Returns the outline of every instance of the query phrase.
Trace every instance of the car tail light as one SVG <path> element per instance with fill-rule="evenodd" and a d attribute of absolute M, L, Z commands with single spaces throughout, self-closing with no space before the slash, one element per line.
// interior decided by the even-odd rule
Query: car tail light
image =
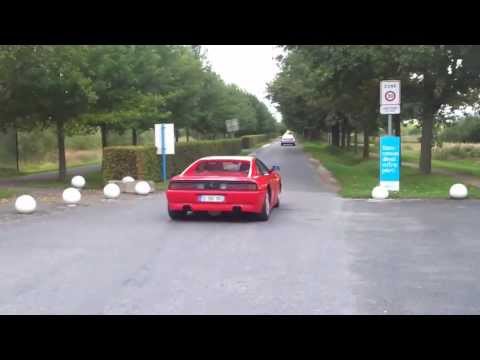
<path fill-rule="evenodd" d="M 220 185 L 224 185 L 224 189 L 227 190 L 247 191 L 253 191 L 257 190 L 257 185 L 254 183 L 225 183 Z"/>
<path fill-rule="evenodd" d="M 204 183 L 196 182 L 190 182 L 174 181 L 169 183 L 169 187 L 167 188 L 174 190 L 193 190 L 202 189 L 206 188 Z"/>
<path fill-rule="evenodd" d="M 252 182 L 230 182 L 208 181 L 204 182 L 184 181 L 173 181 L 169 183 L 168 188 L 172 190 L 205 190 L 244 191 L 254 191 L 258 189 L 256 184 Z"/>

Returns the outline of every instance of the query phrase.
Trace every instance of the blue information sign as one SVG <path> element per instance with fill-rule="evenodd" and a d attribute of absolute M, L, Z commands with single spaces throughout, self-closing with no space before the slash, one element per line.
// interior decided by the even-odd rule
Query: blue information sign
<path fill-rule="evenodd" d="M 399 191 L 400 173 L 400 138 L 396 136 L 382 136 L 380 139 L 380 184 L 386 187 L 390 191 Z"/>

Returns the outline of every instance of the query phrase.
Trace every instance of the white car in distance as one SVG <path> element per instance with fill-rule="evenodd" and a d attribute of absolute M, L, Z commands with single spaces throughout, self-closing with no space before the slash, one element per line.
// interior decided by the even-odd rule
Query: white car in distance
<path fill-rule="evenodd" d="M 294 135 L 291 133 L 286 133 L 282 136 L 281 141 L 281 146 L 288 145 L 296 146 L 296 141 Z"/>

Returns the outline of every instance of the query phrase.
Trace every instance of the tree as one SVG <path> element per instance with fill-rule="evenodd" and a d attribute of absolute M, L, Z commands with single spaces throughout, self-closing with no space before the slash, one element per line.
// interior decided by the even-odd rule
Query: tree
<path fill-rule="evenodd" d="M 39 125 L 38 118 L 33 116 L 34 108 L 32 101 L 24 101 L 30 98 L 35 95 L 29 86 L 30 82 L 37 82 L 40 78 L 35 66 L 38 47 L 34 46 L 10 45 L 0 45 L 0 126 L 4 129 L 11 127 L 24 130 L 30 130 Z"/>
<path fill-rule="evenodd" d="M 172 92 L 168 97 L 166 107 L 171 114 L 172 119 L 177 127 L 186 129 L 187 142 L 189 140 L 190 130 L 196 118 L 200 115 L 198 104 L 200 100 L 204 77 L 204 72 L 203 65 L 200 59 L 196 57 L 191 47 L 180 46 L 173 49 L 176 59 L 171 70 L 173 75 L 171 85 Z"/>
<path fill-rule="evenodd" d="M 83 117 L 78 119 L 83 121 L 85 125 L 96 128 L 99 127 L 101 132 L 102 147 L 108 146 L 108 132 L 113 129 L 117 131 L 124 130 L 119 114 L 127 101 L 131 98 L 136 95 L 134 84 L 135 80 L 135 74 L 132 66 L 134 47 L 123 45 L 97 45 L 88 47 L 87 59 L 87 69 L 97 100 L 88 113 Z"/>
<path fill-rule="evenodd" d="M 395 54 L 399 64 L 400 75 L 405 85 L 403 91 L 404 101 L 411 104 L 412 111 L 420 114 L 422 127 L 421 150 L 419 165 L 420 171 L 426 174 L 431 173 L 431 157 L 433 142 L 433 133 L 435 122 L 439 120 L 441 111 L 448 106 L 453 110 L 465 105 L 477 103 L 480 85 L 480 46 L 476 45 L 410 45 L 406 46 L 391 47 L 391 51 Z"/>
<path fill-rule="evenodd" d="M 71 120 L 88 111 L 89 105 L 96 100 L 95 94 L 92 88 L 92 83 L 85 72 L 86 47 L 82 46 L 20 46 L 12 48 L 6 56 L 8 64 L 9 59 L 15 61 L 14 68 L 8 65 L 6 71 L 1 78 L 12 79 L 9 75 L 13 75 L 14 81 L 7 81 L 8 102 L 10 115 L 19 117 L 23 120 L 28 119 L 28 124 L 37 125 L 55 125 L 57 134 L 59 169 L 59 180 L 66 180 L 65 133 L 65 128 Z M 28 104 L 23 110 L 19 110 L 20 104 L 25 103 L 28 98 Z M 30 56 L 22 56 L 25 52 Z M 17 73 L 19 69 L 23 69 L 21 73 Z"/>
<path fill-rule="evenodd" d="M 192 126 L 196 131 L 213 139 L 219 134 L 224 134 L 225 122 L 231 114 L 226 108 L 227 99 L 226 86 L 220 76 L 207 68 L 204 74 L 203 87 L 198 103 L 198 110 L 197 115 L 192 124 Z"/>
<path fill-rule="evenodd" d="M 270 87 L 270 92 L 275 101 L 280 104 L 280 110 L 286 121 L 298 129 L 299 126 L 304 128 L 320 130 L 330 129 L 333 146 L 349 146 L 351 129 L 364 132 L 364 159 L 369 157 L 369 135 L 378 128 L 378 87 L 379 81 L 394 74 L 398 68 L 389 49 L 381 46 L 354 46 L 350 45 L 334 46 L 327 45 L 303 46 L 296 46 L 287 46 L 288 53 L 286 58 L 282 59 L 282 71 Z"/>

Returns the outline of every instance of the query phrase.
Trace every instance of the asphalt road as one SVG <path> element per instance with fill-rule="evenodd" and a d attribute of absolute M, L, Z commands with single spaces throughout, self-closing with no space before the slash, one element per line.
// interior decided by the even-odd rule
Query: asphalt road
<path fill-rule="evenodd" d="M 333 193 L 330 186 L 300 149 L 274 144 L 257 151 L 257 155 L 269 165 L 280 165 L 284 191 L 279 209 L 274 209 L 269 222 L 255 222 L 234 218 L 203 218 L 174 222 L 167 217 L 164 195 L 159 193 L 147 197 L 125 196 L 121 201 L 105 202 L 54 211 L 47 210 L 31 216 L 14 215 L 14 220 L 0 224 L 0 314 L 480 314 L 480 243 L 476 229 L 480 201 L 391 201 L 343 200 Z"/>

